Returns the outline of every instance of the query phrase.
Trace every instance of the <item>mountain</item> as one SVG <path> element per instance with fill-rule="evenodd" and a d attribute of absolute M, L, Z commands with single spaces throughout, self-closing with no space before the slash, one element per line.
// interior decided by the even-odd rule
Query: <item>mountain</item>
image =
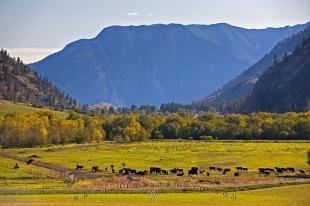
<path fill-rule="evenodd" d="M 163 102 L 175 101 L 184 103 L 204 97 L 244 70 L 271 49 L 278 41 L 304 29 L 306 25 L 298 25 L 291 27 L 259 29 L 246 29 L 225 24 L 203 25 L 189 25 L 171 24 L 167 25 L 158 24 L 147 26 L 114 26 L 106 28 L 93 39 L 83 39 L 70 43 L 61 51 L 51 55 L 38 62 L 29 65 L 43 76 L 48 77 L 54 84 L 70 94 L 83 104 L 94 104 L 98 102 L 107 102 L 117 106 L 128 106 L 132 104 L 153 104 L 158 105 Z"/>
<path fill-rule="evenodd" d="M 63 92 L 59 89 L 53 86 L 47 78 L 43 78 L 39 77 L 37 73 L 33 71 L 27 66 L 23 64 L 19 58 L 15 59 L 11 58 L 7 52 L 3 48 L 0 52 L 0 100 L 7 100 L 14 101 L 31 104 L 37 106 L 47 106 L 49 107 L 65 109 L 74 107 L 76 101 L 67 95 L 66 98 Z"/>
<path fill-rule="evenodd" d="M 282 112 L 293 111 L 302 112 L 300 111 L 310 110 L 310 39 L 309 39 L 304 40 L 301 47 L 296 49 L 293 54 L 284 58 L 282 62 L 276 63 L 262 74 L 255 85 L 252 93 L 246 100 L 242 110 L 248 112 L 259 111 Z"/>
<path fill-rule="evenodd" d="M 206 99 L 201 100 L 196 104 L 221 104 L 233 101 L 239 101 L 250 95 L 257 80 L 262 75 L 265 70 L 272 66 L 275 58 L 281 59 L 285 54 L 289 54 L 293 52 L 296 47 L 300 45 L 304 38 L 310 37 L 310 27 L 307 27 L 305 30 L 298 33 L 283 40 L 276 44 L 272 50 L 261 59 L 254 64 L 237 77 L 230 81 L 222 87 L 209 95 Z"/>

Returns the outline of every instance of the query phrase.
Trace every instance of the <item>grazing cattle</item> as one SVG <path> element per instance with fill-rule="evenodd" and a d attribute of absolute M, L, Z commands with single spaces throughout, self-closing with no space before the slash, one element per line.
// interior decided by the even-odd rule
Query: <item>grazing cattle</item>
<path fill-rule="evenodd" d="M 99 166 L 92 166 L 92 171 L 94 172 L 98 172 L 99 170 Z"/>
<path fill-rule="evenodd" d="M 235 177 L 240 176 L 239 172 L 235 172 L 234 175 Z"/>
<path fill-rule="evenodd" d="M 127 175 L 129 175 L 131 171 L 131 169 L 129 168 L 123 168 L 124 173 L 122 174 Z"/>
<path fill-rule="evenodd" d="M 143 171 L 137 171 L 136 174 L 139 175 L 146 175 L 147 173 L 147 171 L 145 170 Z"/>
<path fill-rule="evenodd" d="M 263 175 L 267 176 L 272 172 L 274 172 L 274 169 L 270 168 L 258 168 L 259 174 L 265 174 Z"/>
<path fill-rule="evenodd" d="M 205 170 L 200 170 L 199 172 L 200 174 L 204 174 Z"/>
<path fill-rule="evenodd" d="M 283 174 L 281 173 L 288 171 L 286 170 L 288 169 L 284 168 L 275 167 L 276 171 L 278 174 Z"/>
<path fill-rule="evenodd" d="M 177 176 L 184 176 L 184 173 L 178 173 Z"/>
<path fill-rule="evenodd" d="M 132 174 L 136 174 L 137 171 L 134 169 L 130 169 L 130 173 Z"/>
<path fill-rule="evenodd" d="M 28 161 L 27 159 L 27 163 L 28 165 L 31 164 L 34 160 L 33 159 L 29 159 Z"/>
<path fill-rule="evenodd" d="M 217 168 L 212 166 L 210 167 L 209 168 L 210 171 L 215 171 L 216 169 Z"/>
<path fill-rule="evenodd" d="M 170 173 L 176 174 L 178 172 L 178 168 L 174 168 L 168 171 L 172 172 Z"/>
<path fill-rule="evenodd" d="M 136 170 L 129 168 L 123 168 L 119 170 L 119 173 L 124 175 L 135 174 L 136 174 Z"/>
<path fill-rule="evenodd" d="M 222 172 L 224 170 L 221 168 L 217 168 L 215 169 L 219 172 Z"/>
<path fill-rule="evenodd" d="M 114 168 L 112 168 L 112 172 L 114 175 L 115 171 Z"/>
<path fill-rule="evenodd" d="M 151 174 L 156 173 L 154 174 L 159 174 L 163 171 L 162 170 L 161 168 L 154 167 L 150 167 L 150 172 Z"/>
<path fill-rule="evenodd" d="M 301 175 L 305 175 L 305 171 L 303 170 L 299 170 L 300 174 Z"/>
<path fill-rule="evenodd" d="M 195 175 L 193 174 L 198 175 L 198 167 L 193 167 L 188 171 L 188 175 Z"/>
<path fill-rule="evenodd" d="M 288 171 L 286 172 L 293 173 L 295 172 L 295 169 L 291 167 L 289 167 L 285 169 Z"/>
<path fill-rule="evenodd" d="M 242 171 L 248 171 L 248 168 L 242 168 Z"/>
<path fill-rule="evenodd" d="M 179 168 L 174 168 L 170 170 L 169 171 L 174 174 L 179 173 L 183 173 L 183 169 Z"/>
<path fill-rule="evenodd" d="M 105 169 L 106 173 L 108 170 L 106 166 Z"/>
<path fill-rule="evenodd" d="M 168 171 L 166 170 L 162 170 L 162 172 L 164 175 L 168 175 Z"/>
<path fill-rule="evenodd" d="M 240 167 L 241 166 L 237 167 L 236 166 L 236 170 L 241 172 L 242 171 L 248 171 L 248 168 Z"/>
<path fill-rule="evenodd" d="M 263 174 L 263 173 L 265 170 L 265 168 L 258 168 L 259 174 Z"/>
<path fill-rule="evenodd" d="M 85 166 L 79 165 L 77 163 L 76 170 L 82 170 L 84 167 Z"/>
<path fill-rule="evenodd" d="M 15 169 L 19 169 L 19 164 L 18 166 L 17 162 L 13 168 Z"/>
<path fill-rule="evenodd" d="M 210 173 L 209 172 L 205 173 L 208 175 L 206 176 L 210 176 Z"/>
<path fill-rule="evenodd" d="M 269 171 L 265 171 L 263 172 L 264 176 L 269 176 L 270 174 L 270 172 Z"/>
<path fill-rule="evenodd" d="M 223 175 L 225 175 L 232 170 L 228 168 L 225 168 L 223 171 Z"/>

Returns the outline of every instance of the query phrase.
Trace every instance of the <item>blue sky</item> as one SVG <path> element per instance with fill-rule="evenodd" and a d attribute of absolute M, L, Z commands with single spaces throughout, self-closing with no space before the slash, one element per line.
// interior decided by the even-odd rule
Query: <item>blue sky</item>
<path fill-rule="evenodd" d="M 133 25 L 163 23 L 202 24 L 208 24 L 224 22 L 243 27 L 250 28 L 278 27 L 288 25 L 294 25 L 300 23 L 304 23 L 310 20 L 310 0 L 86 0 L 13 0 L 0 0 L 0 47 L 6 49 L 14 56 L 20 56 L 27 63 L 35 61 L 62 48 L 69 42 L 82 38 L 91 38 L 97 35 L 103 28 L 113 25 Z"/>

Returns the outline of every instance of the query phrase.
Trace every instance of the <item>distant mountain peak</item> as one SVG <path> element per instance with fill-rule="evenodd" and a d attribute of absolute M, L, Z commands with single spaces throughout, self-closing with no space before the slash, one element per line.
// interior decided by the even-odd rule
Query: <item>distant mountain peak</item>
<path fill-rule="evenodd" d="M 31 65 L 29 65 L 43 76 L 47 76 L 55 84 L 75 97 L 83 104 L 92 104 L 103 101 L 119 106 L 150 104 L 158 105 L 163 102 L 173 101 L 177 102 L 188 103 L 195 99 L 199 99 L 204 97 L 227 81 L 243 71 L 255 61 L 267 52 L 280 40 L 301 30 L 303 27 L 295 27 L 276 29 L 270 33 L 263 29 L 254 31 L 233 26 L 225 23 L 215 25 L 202 25 L 162 24 L 131 26 L 113 26 L 103 29 L 95 38 L 79 40 L 69 44 L 61 51 Z"/>

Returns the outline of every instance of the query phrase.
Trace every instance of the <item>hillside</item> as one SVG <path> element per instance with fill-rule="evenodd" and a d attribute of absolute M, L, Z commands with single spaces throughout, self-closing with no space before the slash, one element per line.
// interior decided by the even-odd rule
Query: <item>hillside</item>
<path fill-rule="evenodd" d="M 221 104 L 225 102 L 241 100 L 248 96 L 252 91 L 254 86 L 260 75 L 267 69 L 272 66 L 275 57 L 277 57 L 279 60 L 282 59 L 285 54 L 291 54 L 297 46 L 301 44 L 302 40 L 310 36 L 310 26 L 303 31 L 297 34 L 287 38 L 277 43 L 273 49 L 261 59 L 250 67 L 240 75 L 230 81 L 221 88 L 211 94 L 206 98 L 197 102 L 197 104 Z"/>
<path fill-rule="evenodd" d="M 0 50 L 0 100 L 6 100 L 25 103 L 37 106 L 47 106 L 55 108 L 62 108 L 62 109 L 75 107 L 76 101 L 67 95 L 65 96 L 64 92 L 53 86 L 47 78 L 43 78 L 39 77 L 37 73 L 31 70 L 28 66 L 24 65 L 18 57 L 16 60 L 10 57 L 6 50 Z"/>
<path fill-rule="evenodd" d="M 259 29 L 246 29 L 225 24 L 205 25 L 190 25 L 186 26 L 177 24 L 164 25 L 159 24 L 148 26 L 114 26 L 106 28 L 93 39 L 83 39 L 70 43 L 61 51 L 51 55 L 40 61 L 29 65 L 43 76 L 48 77 L 55 85 L 74 96 L 82 104 L 95 104 L 103 101 L 118 106 L 124 106 L 146 104 L 158 105 L 163 102 L 174 102 L 188 103 L 195 99 L 199 99 L 204 97 L 244 70 L 271 49 L 280 40 L 304 29 L 306 25 L 299 25 L 291 27 Z"/>
<path fill-rule="evenodd" d="M 255 85 L 252 93 L 245 103 L 243 110 L 248 112 L 259 111 L 284 112 L 289 111 L 304 111 L 310 109 L 310 37 L 306 40 L 304 40 L 301 47 L 295 50 L 291 56 L 285 57 L 283 61 L 279 63 L 275 63 L 271 68 L 267 69 L 259 79 Z"/>
<path fill-rule="evenodd" d="M 68 117 L 69 113 L 62 111 L 57 111 L 53 110 L 50 108 L 44 108 L 38 107 L 40 108 L 30 106 L 22 103 L 14 103 L 9 101 L 5 101 L 1 100 L 0 103 L 0 116 L 4 116 L 8 114 L 15 113 L 25 114 L 26 113 L 30 113 L 42 111 L 49 111 L 53 113 L 58 116 Z"/>

